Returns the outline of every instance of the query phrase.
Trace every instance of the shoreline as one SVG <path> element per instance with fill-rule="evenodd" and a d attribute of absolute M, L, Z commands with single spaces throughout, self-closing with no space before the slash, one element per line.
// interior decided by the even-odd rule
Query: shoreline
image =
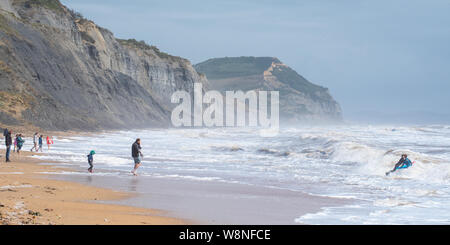
<path fill-rule="evenodd" d="M 134 130 L 132 131 L 147 130 L 157 130 L 171 128 L 169 127 L 163 127 L 159 126 L 149 127 L 127 128 L 107 129 L 84 130 L 80 129 L 64 130 L 46 130 L 39 127 L 27 124 L 25 125 L 12 125 L 4 124 L 0 123 L 0 127 L 2 135 L 5 128 L 9 130 L 13 131 L 13 134 L 20 133 L 24 134 L 25 137 L 31 137 L 35 132 L 39 132 L 39 134 L 54 136 L 60 137 L 62 138 L 66 137 L 79 136 L 90 136 L 100 134 L 112 133 L 121 131 Z"/>
<path fill-rule="evenodd" d="M 0 164 L 0 224 L 7 225 L 35 224 L 48 225 L 166 225 L 181 225 L 189 223 L 185 220 L 166 216 L 166 211 L 154 209 L 140 208 L 127 205 L 121 205 L 110 203 L 101 203 L 127 199 L 133 196 L 129 193 L 103 188 L 95 187 L 65 180 L 54 180 L 47 174 L 38 174 L 42 172 L 57 172 L 67 168 L 63 168 L 39 164 L 44 162 L 31 157 L 32 154 L 41 154 L 23 151 L 20 156 L 12 152 L 11 157 L 12 162 L 4 163 L 5 150 L 3 148 L 0 152 L 1 157 Z"/>
<path fill-rule="evenodd" d="M 114 176 L 96 176 L 96 178 L 83 177 L 67 174 L 69 175 L 53 175 L 52 178 L 57 179 L 73 181 L 98 187 L 108 186 L 121 191 L 137 192 L 138 194 L 125 199 L 106 202 L 111 203 L 141 207 L 168 210 L 170 216 L 179 217 L 185 220 L 194 221 L 190 224 L 217 225 L 306 225 L 303 223 L 299 223 L 294 220 L 306 214 L 320 212 L 322 208 L 340 206 L 352 203 L 353 200 L 311 195 L 303 192 L 265 187 L 236 183 L 227 183 L 211 181 L 185 180 L 187 179 L 147 177 L 143 178 L 118 178 Z"/>
<path fill-rule="evenodd" d="M 286 224 L 296 224 L 295 219 L 305 214 L 318 212 L 324 207 L 347 205 L 352 200 L 317 196 L 302 192 L 236 183 L 209 182 L 194 180 L 162 178 L 148 176 L 136 177 L 126 175 L 114 176 L 91 175 L 86 173 L 79 167 L 57 161 L 40 160 L 29 156 L 51 153 L 31 153 L 23 150 L 22 160 L 16 165 L 24 165 L 17 169 L 9 169 L 10 174 L 4 174 L 6 166 L 15 166 L 17 154 L 11 153 L 13 163 L 4 163 L 4 150 L 0 150 L 0 186 L 5 186 L 9 183 L 14 182 L 17 190 L 22 191 L 32 189 L 25 186 L 29 181 L 24 184 L 20 180 L 23 175 L 14 173 L 23 172 L 35 181 L 39 180 L 46 181 L 51 185 L 68 185 L 71 190 L 90 193 L 85 195 L 69 195 L 62 193 L 53 193 L 61 204 L 77 211 L 80 218 L 76 220 L 68 218 L 50 217 L 55 214 L 38 211 L 45 217 L 50 216 L 47 223 L 38 224 L 186 224 L 265 224 L 271 225 Z M 109 212 L 116 213 L 127 213 L 128 217 L 117 215 L 114 219 L 108 218 Z M 74 136 L 69 132 L 58 132 L 57 137 L 61 138 Z M 101 211 L 95 218 L 91 219 L 89 215 L 96 209 Z M 81 136 L 91 136 L 95 134 L 102 134 L 107 132 L 85 133 Z M 19 200 L 15 203 L 9 203 L 9 212 L 16 211 L 10 207 L 23 200 Z M 78 207 L 67 206 L 68 201 L 77 203 Z M 5 175 L 10 179 L 6 185 L 3 181 Z M 0 200 L 4 200 L 2 192 L 0 188 Z M 28 215 L 22 215 L 30 222 Z M 48 194 L 47 190 L 43 190 L 44 195 Z M 40 205 L 33 204 L 39 209 Z"/>

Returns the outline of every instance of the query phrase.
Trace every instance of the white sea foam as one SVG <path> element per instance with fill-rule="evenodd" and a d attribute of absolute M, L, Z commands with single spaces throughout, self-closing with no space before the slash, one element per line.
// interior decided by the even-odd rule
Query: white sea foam
<path fill-rule="evenodd" d="M 150 174 L 143 174 L 143 176 L 150 176 L 160 178 L 171 178 L 182 179 L 186 179 L 198 181 L 220 181 L 221 179 L 222 178 L 214 177 L 200 177 L 196 176 L 182 175 L 174 174 L 170 175 Z"/>
<path fill-rule="evenodd" d="M 87 137 L 55 138 L 50 155 L 33 156 L 45 160 L 55 160 L 81 167 L 82 172 L 47 173 L 56 174 L 87 175 L 86 168 L 88 167 L 86 155 L 93 149 L 98 153 L 94 156 L 94 170 L 96 175 L 127 176 L 134 164 L 130 154 L 131 145 L 136 138 L 141 138 L 144 157 L 139 173 L 143 177 L 174 178 L 209 182 L 214 181 L 240 183 L 308 192 L 315 195 L 349 199 L 358 203 L 339 207 L 329 207 L 315 214 L 309 214 L 296 218 L 298 222 L 314 224 L 416 224 L 450 223 L 450 208 L 450 125 L 410 126 L 371 126 L 345 125 L 332 127 L 305 127 L 281 129 L 277 137 L 260 137 L 258 129 L 234 128 L 202 129 L 173 129 L 126 131 L 110 133 Z M 403 153 L 408 154 L 410 159 L 415 162 L 411 168 L 396 171 L 387 177 L 385 173 L 393 167 Z"/>
<path fill-rule="evenodd" d="M 87 176 L 120 176 L 121 174 L 122 173 L 116 172 L 96 172 L 92 173 L 86 172 L 68 171 L 64 171 L 50 172 L 43 171 L 41 172 L 37 172 L 38 174 L 55 175 L 68 175 Z M 128 173 L 127 175 L 129 175 Z"/>
<path fill-rule="evenodd" d="M 8 189 L 23 188 L 30 188 L 34 186 L 31 185 L 8 185 L 4 186 L 0 186 L 0 189 Z"/>

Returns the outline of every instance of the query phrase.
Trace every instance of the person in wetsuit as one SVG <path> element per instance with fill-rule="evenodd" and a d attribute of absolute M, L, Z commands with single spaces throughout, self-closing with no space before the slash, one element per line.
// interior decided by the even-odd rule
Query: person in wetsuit
<path fill-rule="evenodd" d="M 385 174 L 388 175 L 393 172 L 394 172 L 398 169 L 406 166 L 407 167 L 411 166 L 412 164 L 411 160 L 408 159 L 407 154 L 403 154 L 401 158 L 395 165 L 393 169 Z"/>

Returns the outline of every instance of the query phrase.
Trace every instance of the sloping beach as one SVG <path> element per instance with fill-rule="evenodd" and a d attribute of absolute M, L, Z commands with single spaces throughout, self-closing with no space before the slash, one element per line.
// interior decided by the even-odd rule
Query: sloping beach
<path fill-rule="evenodd" d="M 21 152 L 20 157 L 12 152 L 11 163 L 4 163 L 4 155 L 5 151 L 1 149 L 2 162 L 0 162 L 0 224 L 9 225 L 34 224 L 76 225 L 115 225 L 119 224 L 128 225 L 159 225 L 186 224 L 186 221 L 179 219 L 166 217 L 163 211 L 120 205 L 99 203 L 102 201 L 117 201 L 132 196 L 127 193 L 84 185 L 73 182 L 54 180 L 48 178 L 44 175 L 39 173 L 61 171 L 61 168 L 57 169 L 47 165 L 40 165 L 40 161 L 29 156 L 37 153 Z"/>
<path fill-rule="evenodd" d="M 448 224 L 448 203 L 449 197 L 448 186 L 449 176 L 448 153 L 450 127 L 445 125 L 411 126 L 378 126 L 355 125 L 351 126 L 283 128 L 277 137 L 260 137 L 257 130 L 248 128 L 212 129 L 157 129 L 107 132 L 84 136 L 55 137 L 55 144 L 47 154 L 33 156 L 48 165 L 71 167 L 67 170 L 45 173 L 51 179 L 69 181 L 134 194 L 129 198 L 108 203 L 163 210 L 171 217 L 176 217 L 202 224 L 433 224 Z M 137 137 L 142 140 L 143 163 L 138 171 L 139 177 L 133 177 L 130 172 L 133 164 L 130 154 L 130 147 Z M 407 154 L 414 163 L 413 167 L 396 172 L 387 177 L 385 173 L 392 168 L 402 154 Z M 96 151 L 93 174 L 88 173 L 86 154 L 92 150 Z"/>
<path fill-rule="evenodd" d="M 4 149 L 0 153 L 2 160 L 0 164 L 0 220 L 2 224 L 93 224 L 110 225 L 119 224 L 123 225 L 134 224 L 138 225 L 153 224 L 161 225 L 182 224 L 296 224 L 295 217 L 320 211 L 324 207 L 340 206 L 349 202 L 348 200 L 310 195 L 303 192 L 234 182 L 212 181 L 207 178 L 187 178 L 178 175 L 170 176 L 148 175 L 147 168 L 155 165 L 152 158 L 145 158 L 152 163 L 145 162 L 140 176 L 135 177 L 125 170 L 132 167 L 131 160 L 115 158 L 107 152 L 102 152 L 96 156 L 94 174 L 88 173 L 84 154 L 78 153 L 68 159 L 63 158 L 69 155 L 60 154 L 74 149 L 70 142 L 76 139 L 97 139 L 95 145 L 105 147 L 108 143 L 102 143 L 101 139 L 112 132 L 106 134 L 77 136 L 73 134 L 52 133 L 56 136 L 55 145 L 50 152 L 44 146 L 44 153 L 29 152 L 30 142 L 29 138 L 19 156 L 12 151 L 10 164 L 4 162 Z M 125 164 L 123 169 L 108 169 L 102 162 L 106 159 L 109 164 Z M 155 149 L 145 153 L 153 154 Z M 86 142 L 86 148 L 91 146 Z M 162 165 L 166 161 L 160 160 Z M 186 163 L 186 168 L 191 164 Z"/>

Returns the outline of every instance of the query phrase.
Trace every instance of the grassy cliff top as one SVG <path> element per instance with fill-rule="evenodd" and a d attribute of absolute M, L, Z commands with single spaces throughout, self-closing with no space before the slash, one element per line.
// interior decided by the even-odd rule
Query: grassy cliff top
<path fill-rule="evenodd" d="M 145 41 L 138 41 L 135 39 L 120 39 L 116 38 L 116 39 L 121 45 L 126 46 L 127 46 L 143 50 L 151 50 L 156 53 L 157 56 L 164 59 L 170 58 L 175 59 L 180 59 L 185 60 L 185 59 L 180 57 L 171 55 L 166 53 L 159 50 L 156 46 L 145 43 Z"/>
<path fill-rule="evenodd" d="M 210 79 L 222 79 L 227 78 L 247 76 L 252 75 L 261 74 L 271 66 L 272 62 L 279 63 L 281 62 L 277 59 L 272 57 L 227 57 L 223 58 L 213 58 L 198 64 L 194 66 L 197 71 L 206 75 Z"/>
<path fill-rule="evenodd" d="M 60 2 L 59 0 L 14 0 L 13 3 L 13 4 L 18 5 L 22 5 L 27 8 L 29 8 L 38 6 L 46 8 L 52 10 L 56 12 L 62 12 L 64 11 L 64 7 Z"/>
<path fill-rule="evenodd" d="M 223 58 L 213 58 L 198 64 L 194 66 L 197 71 L 206 75 L 209 80 L 213 80 L 229 78 L 236 78 L 254 75 L 262 75 L 273 63 L 278 64 L 282 64 L 281 61 L 276 58 L 270 57 L 227 57 Z M 326 91 L 327 89 L 312 83 L 297 73 L 296 71 L 289 67 L 284 65 L 274 66 L 271 73 L 281 82 L 289 86 L 289 87 L 307 94 L 311 94 L 312 97 L 315 97 L 315 93 L 318 92 Z M 241 86 L 245 86 L 243 83 Z"/>
<path fill-rule="evenodd" d="M 275 67 L 272 72 L 272 75 L 276 77 L 279 81 L 290 86 L 292 88 L 307 94 L 310 94 L 313 99 L 318 99 L 315 93 L 318 92 L 326 92 L 328 89 L 310 82 L 291 68 L 286 66 L 287 67 Z"/>

